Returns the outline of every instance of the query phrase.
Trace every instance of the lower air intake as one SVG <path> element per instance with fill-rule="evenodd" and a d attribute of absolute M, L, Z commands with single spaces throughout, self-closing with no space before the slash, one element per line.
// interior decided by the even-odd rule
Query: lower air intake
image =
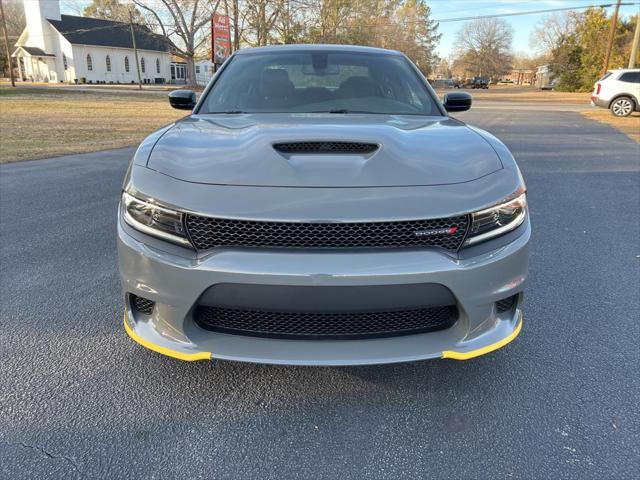
<path fill-rule="evenodd" d="M 350 339 L 407 335 L 449 328 L 455 323 L 458 314 L 456 306 L 442 306 L 393 311 L 349 312 L 296 312 L 268 311 L 208 306 L 198 306 L 195 312 L 195 319 L 201 327 L 210 330 L 239 335 L 299 339 Z"/>

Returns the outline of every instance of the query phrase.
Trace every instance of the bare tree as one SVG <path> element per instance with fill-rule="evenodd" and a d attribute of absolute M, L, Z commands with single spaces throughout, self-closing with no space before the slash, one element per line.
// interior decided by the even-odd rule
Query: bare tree
<path fill-rule="evenodd" d="M 308 12 L 309 4 L 301 2 L 297 0 L 281 0 L 282 5 L 278 16 L 274 25 L 274 32 L 275 38 L 278 43 L 288 44 L 297 43 L 304 43 L 306 39 L 306 32 L 308 21 Z"/>
<path fill-rule="evenodd" d="M 165 37 L 172 41 L 173 53 L 185 59 L 187 63 L 189 82 L 195 85 L 195 62 L 194 58 L 198 49 L 208 38 L 209 30 L 202 28 L 210 23 L 212 15 L 216 12 L 221 0 L 133 0 L 134 4 L 151 14 L 157 23 L 159 29 Z"/>
<path fill-rule="evenodd" d="M 189 75 L 192 79 L 194 75 L 193 55 L 202 54 L 210 49 L 208 28 L 203 28 L 217 8 L 231 17 L 233 49 L 237 50 L 242 46 L 262 46 L 274 43 L 334 43 L 359 44 L 398 49 L 407 54 L 426 75 L 436 66 L 438 60 L 435 50 L 440 37 L 437 23 L 432 20 L 427 0 L 158 0 L 132 0 L 144 13 L 153 16 L 152 25 L 173 41 L 177 53 L 189 62 Z M 110 2 L 115 0 L 94 0 L 102 2 Z"/>
<path fill-rule="evenodd" d="M 426 75 L 434 68 L 438 60 L 435 52 L 437 43 L 440 37 L 438 33 L 438 24 L 429 17 L 431 13 L 426 0 L 306 0 L 303 16 L 306 20 L 306 33 L 300 36 L 306 41 L 317 43 L 338 43 L 367 45 L 402 50 Z"/>
<path fill-rule="evenodd" d="M 239 17 L 240 13 L 239 8 L 239 0 L 231 0 L 232 29 L 233 41 L 233 51 L 239 50 L 240 46 L 240 21 Z"/>
<path fill-rule="evenodd" d="M 249 0 L 244 2 L 245 18 L 249 32 L 246 32 L 244 39 L 250 46 L 264 46 L 270 43 L 270 42 L 276 22 L 284 10 L 284 0 Z"/>
<path fill-rule="evenodd" d="M 5 16 L 4 18 L 7 30 L 6 32 L 9 44 L 10 51 L 23 31 L 26 25 L 24 13 L 24 8 L 21 2 L 18 2 L 14 0 L 2 0 Z M 9 76 L 9 66 L 10 62 L 4 48 L 0 48 L 0 65 L 3 71 Z"/>
<path fill-rule="evenodd" d="M 10 38 L 19 36 L 25 28 L 26 24 L 22 2 L 15 0 L 4 0 L 3 3 L 6 17 L 5 20 L 7 28 L 7 33 Z"/>
<path fill-rule="evenodd" d="M 567 13 L 556 14 L 543 17 L 539 23 L 534 28 L 530 36 L 530 45 L 535 51 L 549 55 L 553 51 L 558 49 L 562 43 L 564 38 L 574 32 L 577 22 L 577 16 L 572 12 Z"/>
<path fill-rule="evenodd" d="M 511 68 L 512 58 L 511 52 L 513 36 L 513 28 L 505 21 L 498 18 L 482 18 L 466 23 L 458 33 L 455 46 L 460 53 L 458 60 L 464 64 L 468 70 L 476 75 L 491 76 L 497 76 L 507 72 Z"/>

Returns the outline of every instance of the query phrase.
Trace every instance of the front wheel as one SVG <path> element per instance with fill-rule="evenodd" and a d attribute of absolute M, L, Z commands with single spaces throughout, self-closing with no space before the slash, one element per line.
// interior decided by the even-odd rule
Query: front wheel
<path fill-rule="evenodd" d="M 619 117 L 626 117 L 630 115 L 633 111 L 635 107 L 634 101 L 628 97 L 620 97 L 611 102 L 610 109 L 613 115 Z"/>

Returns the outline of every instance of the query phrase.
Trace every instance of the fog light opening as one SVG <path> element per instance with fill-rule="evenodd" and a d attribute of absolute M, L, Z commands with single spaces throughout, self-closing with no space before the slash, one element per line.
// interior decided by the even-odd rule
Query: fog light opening
<path fill-rule="evenodd" d="M 151 315 L 155 306 L 155 302 L 146 298 L 138 296 L 134 294 L 130 294 L 130 300 L 132 308 L 138 312 L 145 315 Z"/>
<path fill-rule="evenodd" d="M 506 312 L 511 310 L 517 303 L 518 298 L 519 294 L 516 294 L 509 297 L 500 300 L 496 302 L 496 311 L 498 314 Z"/>

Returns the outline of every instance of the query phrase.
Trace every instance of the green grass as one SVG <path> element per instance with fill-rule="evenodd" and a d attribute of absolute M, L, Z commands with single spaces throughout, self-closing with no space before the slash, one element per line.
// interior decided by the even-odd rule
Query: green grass
<path fill-rule="evenodd" d="M 54 88 L 14 88 L 2 86 L 0 90 L 0 163 L 42 158 L 136 145 L 147 135 L 158 128 L 184 116 L 185 112 L 173 109 L 169 106 L 166 96 L 127 91 L 113 92 L 66 90 Z"/>

